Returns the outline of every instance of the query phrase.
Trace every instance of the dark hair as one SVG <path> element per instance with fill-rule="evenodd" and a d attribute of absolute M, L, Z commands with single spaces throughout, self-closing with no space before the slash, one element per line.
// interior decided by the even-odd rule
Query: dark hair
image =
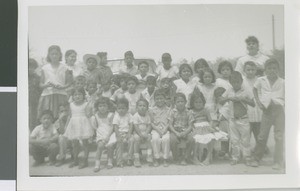
<path fill-rule="evenodd" d="M 254 36 L 248 36 L 246 40 L 245 38 L 245 41 L 248 45 L 249 42 L 253 42 L 259 44 L 259 43 L 258 39 Z"/>
<path fill-rule="evenodd" d="M 101 104 L 106 104 L 108 107 L 109 110 L 110 106 L 110 99 L 106 97 L 101 96 L 100 98 L 96 100 L 94 104 L 94 108 L 98 111 L 98 106 Z"/>
<path fill-rule="evenodd" d="M 118 108 L 118 105 L 123 105 L 121 104 L 125 105 L 125 106 L 128 110 L 129 106 L 129 102 L 124 96 L 123 98 L 117 99 L 117 100 L 116 104 Z"/>
<path fill-rule="evenodd" d="M 71 49 L 69 51 L 68 49 L 65 53 L 65 61 L 66 59 L 69 55 L 70 55 L 74 53 L 76 56 L 77 54 L 77 52 L 75 50 Z"/>
<path fill-rule="evenodd" d="M 170 53 L 163 53 L 162 56 L 162 60 L 164 58 L 168 58 L 172 59 Z"/>
<path fill-rule="evenodd" d="M 206 69 L 202 72 L 202 75 L 200 75 L 200 82 L 203 83 L 204 83 L 204 81 L 203 77 L 206 72 L 209 72 L 212 76 L 212 82 L 210 83 L 215 83 L 216 82 L 216 78 L 214 73 L 212 69 L 208 68 Z"/>
<path fill-rule="evenodd" d="M 203 94 L 203 93 L 198 90 L 196 93 L 194 89 L 194 91 L 191 95 L 190 100 L 190 108 L 193 109 L 194 109 L 194 102 L 198 99 L 200 98 L 203 103 L 204 106 L 206 104 L 206 100 Z"/>
<path fill-rule="evenodd" d="M 137 107 L 139 102 L 143 102 L 146 103 L 148 109 L 149 107 L 149 103 L 145 98 L 141 96 L 136 103 L 136 107 Z"/>
<path fill-rule="evenodd" d="M 257 65 L 252 61 L 248 61 L 244 63 L 244 70 L 247 65 L 249 66 L 252 66 L 257 67 Z"/>
<path fill-rule="evenodd" d="M 114 83 L 118 86 L 120 86 L 120 76 L 122 75 L 116 74 L 114 75 L 113 75 L 111 79 L 111 83 Z"/>
<path fill-rule="evenodd" d="M 129 76 L 128 76 L 127 80 L 127 84 L 129 81 L 133 81 L 137 84 L 135 85 L 138 85 L 138 81 L 139 82 L 137 78 L 137 77 L 131 75 Z"/>
<path fill-rule="evenodd" d="M 75 80 L 76 81 L 85 81 L 86 83 L 86 77 L 82 75 L 80 75 L 76 77 Z"/>
<path fill-rule="evenodd" d="M 28 62 L 28 66 L 31 67 L 33 67 L 35 70 L 38 66 L 38 64 L 36 60 L 31 58 L 29 58 Z"/>
<path fill-rule="evenodd" d="M 279 63 L 276 59 L 272 58 L 271 58 L 267 60 L 266 61 L 264 64 L 264 68 L 265 68 L 270 65 L 275 65 L 279 68 L 280 68 L 280 64 Z"/>
<path fill-rule="evenodd" d="M 142 61 L 138 63 L 138 68 L 140 68 L 140 65 L 145 64 L 149 67 L 149 63 L 146 61 Z"/>
<path fill-rule="evenodd" d="M 121 75 L 120 73 L 119 81 L 120 79 L 119 84 L 121 81 L 125 81 L 126 84 L 128 79 L 128 77 L 131 75 L 127 73 L 122 73 Z"/>
<path fill-rule="evenodd" d="M 127 51 L 124 53 L 124 57 L 125 57 L 129 56 L 134 57 L 133 52 L 131 51 Z"/>
<path fill-rule="evenodd" d="M 52 111 L 50 110 L 43 110 L 40 115 L 40 120 L 41 120 L 43 116 L 48 115 L 52 118 L 52 123 L 54 120 L 54 116 Z"/>
<path fill-rule="evenodd" d="M 52 50 L 57 50 L 59 53 L 60 54 L 59 61 L 62 61 L 62 53 L 61 48 L 57 45 L 53 45 L 48 48 L 48 53 L 46 58 L 47 62 L 51 62 L 49 55 Z"/>
<path fill-rule="evenodd" d="M 161 83 L 166 83 L 170 84 L 171 82 L 171 78 L 169 78 L 165 77 L 167 78 L 162 78 L 160 82 Z"/>
<path fill-rule="evenodd" d="M 220 63 L 218 67 L 218 73 L 221 74 L 221 71 L 223 67 L 228 66 L 231 70 L 232 73 L 233 69 L 232 64 L 228 61 L 226 60 L 221 62 Z"/>
<path fill-rule="evenodd" d="M 181 97 L 182 98 L 185 100 L 186 103 L 187 101 L 185 94 L 184 94 L 180 92 L 179 92 L 175 94 L 174 101 L 176 102 L 177 99 Z"/>
<path fill-rule="evenodd" d="M 96 84 L 97 86 L 97 82 L 93 79 L 89 79 L 88 81 L 87 79 L 86 85 L 88 86 L 90 84 Z"/>
<path fill-rule="evenodd" d="M 83 94 L 83 98 L 85 98 L 86 94 L 85 90 L 83 89 L 85 88 L 80 87 L 78 88 L 74 88 L 72 94 L 73 97 L 76 92 Z"/>
<path fill-rule="evenodd" d="M 243 81 L 243 78 L 240 72 L 236 71 L 233 71 L 230 77 L 229 82 L 237 80 L 239 80 Z"/>
<path fill-rule="evenodd" d="M 165 99 L 166 95 L 164 91 L 163 90 L 163 89 L 157 89 L 154 93 L 154 98 L 155 98 L 159 96 L 163 96 Z"/>
<path fill-rule="evenodd" d="M 191 72 L 191 76 L 193 73 L 193 71 L 190 65 L 186 63 L 185 63 L 181 65 L 180 64 L 179 70 L 179 74 L 181 78 L 181 72 L 182 74 L 183 69 L 188 68 Z"/>
<path fill-rule="evenodd" d="M 147 76 L 146 81 L 147 84 L 151 84 L 156 85 L 156 77 L 152 76 Z"/>
<path fill-rule="evenodd" d="M 206 60 L 202 58 L 200 59 L 198 59 L 194 64 L 194 69 L 195 73 L 197 69 L 198 68 L 203 65 L 204 66 L 207 68 L 210 68 Z"/>
<path fill-rule="evenodd" d="M 214 97 L 218 97 L 223 95 L 223 93 L 227 90 L 225 88 L 221 87 L 217 87 L 214 91 Z"/>

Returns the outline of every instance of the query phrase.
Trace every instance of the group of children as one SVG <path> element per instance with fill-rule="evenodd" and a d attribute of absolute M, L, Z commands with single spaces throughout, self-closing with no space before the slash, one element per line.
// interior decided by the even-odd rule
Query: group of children
<path fill-rule="evenodd" d="M 113 75 L 107 64 L 107 53 L 89 54 L 84 56 L 85 68 L 80 68 L 75 64 L 77 54 L 73 49 L 65 53 L 66 64 L 61 64 L 62 54 L 59 46 L 51 46 L 48 50 L 47 63 L 41 68 L 41 75 L 37 75 L 34 71 L 38 66 L 35 60 L 29 59 L 29 91 L 30 143 L 30 153 L 33 157 L 36 165 L 42 164 L 48 155 L 51 165 L 62 166 L 66 161 L 66 157 L 69 150 L 72 161 L 69 165 L 70 168 L 76 166 L 80 169 L 88 166 L 90 144 L 97 144 L 94 172 L 100 171 L 100 163 L 102 155 L 106 150 L 107 156 L 107 168 L 129 166 L 141 167 L 141 158 L 145 152 L 148 165 L 157 166 L 162 165 L 167 167 L 171 162 L 182 165 L 192 164 L 199 165 L 209 165 L 212 161 L 215 143 L 221 143 L 221 149 L 217 152 L 220 157 L 231 156 L 231 165 L 235 165 L 243 159 L 246 165 L 257 167 L 265 151 L 270 128 L 274 124 L 275 132 L 275 163 L 277 169 L 282 166 L 283 158 L 284 116 L 284 80 L 278 76 L 279 64 L 276 60 L 270 59 L 265 62 L 264 69 L 265 75 L 260 77 L 256 75 L 257 67 L 254 62 L 248 61 L 243 64 L 245 76 L 234 70 L 230 62 L 224 61 L 219 64 L 218 69 L 220 76 L 217 80 L 215 74 L 203 58 L 196 61 L 193 68 L 188 64 L 181 64 L 179 68 L 171 65 L 172 59 L 170 53 L 163 53 L 162 58 L 163 65 L 158 67 L 156 73 L 149 73 L 149 65 L 145 60 L 135 65 L 132 51 L 125 52 L 125 66 L 121 68 L 119 74 Z M 250 143 L 251 131 L 255 138 L 256 144 L 252 156 Z M 79 154 L 82 149 L 84 157 L 79 161 Z M 38 116 L 39 120 L 33 117 Z"/>

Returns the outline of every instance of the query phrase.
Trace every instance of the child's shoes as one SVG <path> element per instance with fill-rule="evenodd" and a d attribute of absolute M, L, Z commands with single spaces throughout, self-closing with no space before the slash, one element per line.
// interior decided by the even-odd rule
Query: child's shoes
<path fill-rule="evenodd" d="M 95 173 L 100 171 L 100 166 L 98 166 L 94 167 L 94 170 L 93 170 Z"/>
<path fill-rule="evenodd" d="M 154 159 L 153 165 L 155 166 L 153 167 L 158 167 L 159 165 L 158 159 Z"/>
<path fill-rule="evenodd" d="M 169 165 L 168 160 L 166 159 L 163 160 L 163 165 L 164 167 L 168 167 Z"/>
<path fill-rule="evenodd" d="M 135 158 L 134 162 L 134 166 L 137 167 L 141 167 L 141 164 L 139 158 Z"/>
<path fill-rule="evenodd" d="M 233 165 L 237 165 L 238 164 L 238 160 L 233 159 L 230 164 Z"/>
<path fill-rule="evenodd" d="M 112 161 L 110 160 L 108 160 L 107 167 L 107 169 L 112 169 L 113 167 Z"/>
<path fill-rule="evenodd" d="M 78 168 L 78 169 L 82 169 L 88 167 L 88 163 L 89 162 L 85 161 L 79 165 Z"/>

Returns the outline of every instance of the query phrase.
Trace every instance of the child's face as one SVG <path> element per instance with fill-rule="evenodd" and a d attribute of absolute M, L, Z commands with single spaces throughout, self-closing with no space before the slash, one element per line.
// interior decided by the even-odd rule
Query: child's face
<path fill-rule="evenodd" d="M 183 111 L 185 109 L 186 101 L 185 102 L 184 98 L 180 97 L 178 97 L 175 102 L 176 107 L 178 111 Z"/>
<path fill-rule="evenodd" d="M 69 65 L 74 65 L 74 64 L 76 61 L 76 54 L 75 53 L 71 53 L 70 56 L 69 54 L 67 58 L 66 56 L 66 63 Z"/>
<path fill-rule="evenodd" d="M 149 66 L 146 64 L 140 64 L 139 69 L 142 75 L 143 74 L 147 74 L 149 70 Z"/>
<path fill-rule="evenodd" d="M 254 78 L 256 74 L 257 70 L 257 67 L 256 66 L 246 65 L 244 69 L 244 71 L 246 75 L 247 78 Z"/>
<path fill-rule="evenodd" d="M 205 70 L 206 69 L 208 68 L 204 65 L 202 64 L 201 64 L 197 67 L 195 72 L 199 74 Z"/>
<path fill-rule="evenodd" d="M 213 79 L 213 77 L 211 73 L 209 72 L 205 72 L 203 75 L 203 81 L 205 85 L 211 84 Z"/>
<path fill-rule="evenodd" d="M 52 125 L 53 120 L 52 116 L 47 114 L 46 114 L 42 116 L 41 119 L 41 124 L 42 124 L 44 128 L 46 128 L 50 127 L 51 123 Z"/>
<path fill-rule="evenodd" d="M 108 105 L 105 103 L 101 103 L 97 106 L 99 107 L 97 108 L 99 113 L 102 114 L 107 114 L 108 112 Z"/>
<path fill-rule="evenodd" d="M 136 89 L 136 85 L 138 85 L 134 82 L 136 81 L 131 80 L 127 82 L 128 91 L 131 93 L 135 93 Z"/>
<path fill-rule="evenodd" d="M 173 103 L 172 100 L 173 99 L 169 96 L 166 96 L 165 101 L 166 105 L 169 107 L 171 107 Z"/>
<path fill-rule="evenodd" d="M 233 79 L 229 81 L 231 82 L 230 83 L 235 91 L 237 91 L 241 89 L 242 84 L 243 80 L 241 79 Z"/>
<path fill-rule="evenodd" d="M 97 90 L 97 84 L 95 83 L 89 83 L 87 87 L 87 90 L 89 94 L 90 95 L 94 94 Z"/>
<path fill-rule="evenodd" d="M 73 98 L 74 102 L 79 103 L 77 102 L 82 102 L 84 99 L 84 95 L 80 92 L 76 91 L 75 93 L 74 91 Z"/>
<path fill-rule="evenodd" d="M 194 102 L 194 109 L 199 110 L 203 109 L 204 108 L 204 104 L 202 100 L 199 98 L 200 99 L 196 99 Z"/>
<path fill-rule="evenodd" d="M 250 53 L 255 53 L 255 55 L 258 51 L 259 50 L 258 45 L 256 42 L 248 42 L 247 45 L 247 49 L 249 52 Z"/>
<path fill-rule="evenodd" d="M 64 118 L 68 116 L 69 112 L 68 108 L 65 106 L 60 106 L 59 109 L 59 117 Z"/>
<path fill-rule="evenodd" d="M 77 80 L 75 83 L 75 87 L 78 88 L 84 88 L 85 86 L 85 81 L 83 80 Z"/>
<path fill-rule="evenodd" d="M 172 67 L 171 66 L 172 59 L 169 57 L 164 57 L 162 58 L 162 62 L 164 66 L 164 67 L 168 68 Z"/>
<path fill-rule="evenodd" d="M 95 69 L 97 66 L 97 61 L 93 58 L 89 58 L 86 63 L 87 67 L 87 69 L 91 71 Z"/>
<path fill-rule="evenodd" d="M 134 58 L 132 56 L 128 55 L 126 55 L 125 58 L 125 63 L 128 65 L 132 65 Z"/>
<path fill-rule="evenodd" d="M 265 69 L 265 75 L 268 77 L 277 77 L 278 75 L 279 68 L 278 67 L 276 64 L 270 64 L 266 66 Z"/>
<path fill-rule="evenodd" d="M 49 53 L 49 57 L 51 62 L 55 62 L 53 63 L 59 62 L 60 58 L 60 52 L 56 49 L 52 49 Z"/>
<path fill-rule="evenodd" d="M 221 71 L 221 75 L 225 78 L 229 78 L 231 74 L 231 68 L 229 66 L 225 66 L 223 67 L 222 67 Z"/>
<path fill-rule="evenodd" d="M 146 112 L 147 112 L 148 108 L 147 104 L 143 101 L 139 101 L 137 104 L 137 109 L 138 113 L 142 116 L 145 116 Z"/>
<path fill-rule="evenodd" d="M 155 88 L 155 84 L 151 83 L 147 83 L 147 86 L 148 90 L 153 91 Z"/>
<path fill-rule="evenodd" d="M 165 81 L 162 81 L 161 84 L 161 88 L 166 89 L 170 87 L 169 82 Z"/>
<path fill-rule="evenodd" d="M 125 80 L 121 80 L 120 83 L 120 85 L 123 90 L 127 90 L 127 82 Z"/>
<path fill-rule="evenodd" d="M 190 69 L 186 68 L 184 68 L 181 72 L 181 78 L 184 80 L 189 80 L 190 76 L 191 78 L 192 73 Z"/>
<path fill-rule="evenodd" d="M 127 108 L 125 104 L 118 104 L 117 108 L 117 112 L 118 112 L 120 116 L 122 116 L 126 115 L 126 114 L 128 111 L 128 106 Z"/>
<path fill-rule="evenodd" d="M 159 95 L 155 97 L 154 100 L 157 107 L 163 107 L 165 105 L 166 101 L 164 96 L 163 95 Z"/>

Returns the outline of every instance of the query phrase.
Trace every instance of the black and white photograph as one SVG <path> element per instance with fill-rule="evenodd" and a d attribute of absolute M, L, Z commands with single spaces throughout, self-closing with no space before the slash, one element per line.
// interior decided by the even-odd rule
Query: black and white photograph
<path fill-rule="evenodd" d="M 44 5 L 27 6 L 25 11 L 27 15 L 27 59 L 21 62 L 27 67 L 28 74 L 25 78 L 26 106 L 22 107 L 27 115 L 23 116 L 23 136 L 27 137 L 21 151 L 27 162 L 19 163 L 25 166 L 27 178 L 50 177 L 126 177 L 172 177 L 212 175 L 230 176 L 269 175 L 286 175 L 288 163 L 286 145 L 286 128 L 292 128 L 297 132 L 297 123 L 294 128 L 286 125 L 286 57 L 285 4 L 203 4 L 199 3 L 135 4 L 102 4 L 94 5 Z"/>

